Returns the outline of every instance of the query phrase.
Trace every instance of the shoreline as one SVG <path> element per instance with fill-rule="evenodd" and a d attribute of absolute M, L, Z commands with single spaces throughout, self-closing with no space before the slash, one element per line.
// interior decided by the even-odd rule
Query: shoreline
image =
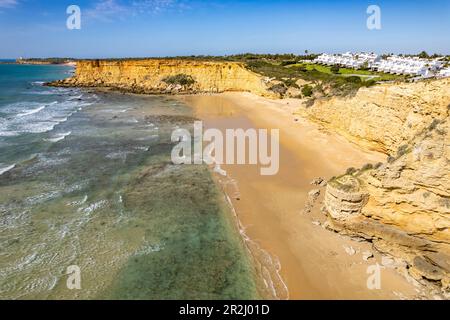
<path fill-rule="evenodd" d="M 278 299 L 414 299 L 417 293 L 414 287 L 394 269 L 383 267 L 382 276 L 385 280 L 381 290 L 367 290 L 367 267 L 375 263 L 381 263 L 383 256 L 373 251 L 374 258 L 367 262 L 362 260 L 361 253 L 369 250 L 374 251 L 369 243 L 358 242 L 321 228 L 315 223 L 324 217 L 319 208 L 324 192 L 309 214 L 301 213 L 307 201 L 307 192 L 317 187 L 309 185 L 314 178 L 321 177 L 328 179 L 334 175 L 344 172 L 346 168 L 385 160 L 385 154 L 365 150 L 336 134 L 326 131 L 319 126 L 293 114 L 301 101 L 296 99 L 272 100 L 246 93 L 225 93 L 212 95 L 183 95 L 176 98 L 192 107 L 196 116 L 204 121 L 205 127 L 224 128 L 280 128 L 280 172 L 277 177 L 260 177 L 258 171 L 250 166 L 221 166 L 229 174 L 225 177 L 213 173 L 229 201 L 230 206 L 236 218 L 243 239 L 257 263 L 260 275 L 269 275 L 275 285 Z M 347 248 L 355 249 L 356 254 L 348 255 Z M 288 289 L 283 293 L 283 284 Z M 267 260 L 273 260 L 268 265 Z"/>

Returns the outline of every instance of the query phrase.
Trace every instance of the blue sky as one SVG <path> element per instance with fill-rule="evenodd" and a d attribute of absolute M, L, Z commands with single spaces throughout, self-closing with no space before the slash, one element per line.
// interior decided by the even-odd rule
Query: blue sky
<path fill-rule="evenodd" d="M 162 56 L 207 54 L 218 55 L 249 52 L 264 53 L 303 53 L 305 49 L 314 52 L 337 52 L 353 50 L 402 53 L 415 53 L 422 50 L 450 54 L 450 1 L 446 0 L 345 0 L 339 1 L 321 0 L 273 1 L 257 0 L 225 1 L 151 0 L 57 0 L 46 1 L 28 0 L 0 0 L 0 58 L 63 56 L 81 58 Z M 66 8 L 73 3 L 81 8 L 81 30 L 67 30 L 66 25 Z M 367 30 L 367 7 L 372 4 L 378 5 L 381 9 L 382 30 Z"/>

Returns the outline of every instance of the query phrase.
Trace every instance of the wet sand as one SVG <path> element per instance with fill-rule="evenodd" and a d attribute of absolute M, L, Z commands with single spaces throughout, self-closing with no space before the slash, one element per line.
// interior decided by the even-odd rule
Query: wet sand
<path fill-rule="evenodd" d="M 329 178 L 343 173 L 348 167 L 360 167 L 367 163 L 375 163 L 385 160 L 385 155 L 364 150 L 337 135 L 325 131 L 315 125 L 292 114 L 299 105 L 298 100 L 270 100 L 246 93 L 227 93 L 218 95 L 183 96 L 178 98 L 194 108 L 195 115 L 204 121 L 205 128 L 231 129 L 236 128 L 253 128 L 280 129 L 280 170 L 276 176 L 261 176 L 258 166 L 242 165 L 225 165 L 221 167 L 228 173 L 226 177 L 217 175 L 217 179 L 227 195 L 239 221 L 244 238 L 255 260 L 255 264 L 266 285 L 268 297 L 274 291 L 279 299 L 388 299 L 413 298 L 416 292 L 411 284 L 393 269 L 381 268 L 381 290 L 367 289 L 367 267 L 381 262 L 381 256 L 374 251 L 375 258 L 364 262 L 361 252 L 373 249 L 367 242 L 357 242 L 313 224 L 314 220 L 324 222 L 325 216 L 320 211 L 324 191 L 310 214 L 303 213 L 308 192 L 317 188 L 309 183 L 317 177 Z M 357 253 L 351 257 L 345 250 L 345 246 L 354 248 Z"/>

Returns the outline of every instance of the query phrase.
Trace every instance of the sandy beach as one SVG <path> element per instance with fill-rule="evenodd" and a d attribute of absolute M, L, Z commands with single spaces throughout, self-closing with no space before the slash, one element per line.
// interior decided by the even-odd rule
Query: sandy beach
<path fill-rule="evenodd" d="M 315 124 L 292 114 L 299 105 L 298 100 L 270 100 L 246 93 L 227 93 L 218 95 L 182 96 L 178 98 L 193 107 L 196 117 L 203 119 L 205 128 L 231 129 L 235 128 L 280 129 L 280 172 L 274 176 L 261 176 L 258 166 L 242 165 L 225 165 L 221 168 L 227 172 L 226 178 L 217 174 L 217 180 L 223 188 L 235 211 L 244 237 L 267 288 L 267 294 L 282 299 L 392 299 L 413 298 L 416 293 L 415 288 L 393 269 L 381 267 L 381 290 L 371 290 L 367 288 L 368 267 L 377 263 L 381 264 L 381 256 L 373 250 L 370 243 L 356 241 L 326 230 L 317 223 L 326 221 L 321 209 L 325 188 L 321 188 L 321 195 L 310 213 L 303 212 L 310 191 L 318 187 L 311 185 L 312 180 L 318 177 L 327 179 L 343 173 L 348 167 L 360 167 L 367 163 L 376 163 L 385 160 L 385 155 L 364 150 L 337 135 L 325 131 Z M 374 252 L 374 258 L 367 261 L 363 260 L 361 253 L 368 250 Z M 351 255 L 346 252 L 345 248 L 353 248 L 356 253 Z"/>

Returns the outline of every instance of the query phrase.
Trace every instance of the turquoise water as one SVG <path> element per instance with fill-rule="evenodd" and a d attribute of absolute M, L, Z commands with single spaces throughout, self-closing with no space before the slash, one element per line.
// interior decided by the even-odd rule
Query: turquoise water
<path fill-rule="evenodd" d="M 133 96 L 73 89 L 43 87 L 42 82 L 66 77 L 73 71 L 67 66 L 50 66 L 0 65 L 0 248 L 0 299 L 259 299 L 254 269 L 221 193 L 216 187 L 206 166 L 174 166 L 170 160 L 171 144 L 170 135 L 175 128 L 192 128 L 193 120 L 190 108 L 173 99 L 164 97 Z M 68 290 L 67 285 L 67 268 L 73 265 L 79 266 L 81 273 L 81 290 Z"/>

